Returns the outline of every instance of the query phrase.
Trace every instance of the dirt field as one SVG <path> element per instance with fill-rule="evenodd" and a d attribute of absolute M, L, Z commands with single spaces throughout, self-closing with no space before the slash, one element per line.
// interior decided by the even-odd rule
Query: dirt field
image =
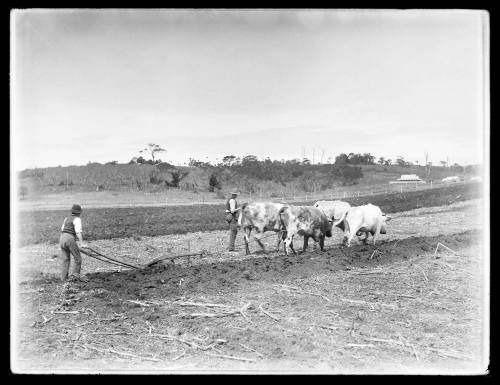
<path fill-rule="evenodd" d="M 265 254 L 258 252 L 246 257 L 242 247 L 236 254 L 226 253 L 227 231 L 217 231 L 165 236 L 91 241 L 90 246 L 104 253 L 142 264 L 160 255 L 202 250 L 210 254 L 200 258 L 156 265 L 140 271 L 113 269 L 103 263 L 84 257 L 83 271 L 91 281 L 62 285 L 58 280 L 57 246 L 53 244 L 30 245 L 19 249 L 15 272 L 17 279 L 17 341 L 15 345 L 19 358 L 14 368 L 23 371 L 72 371 L 153 370 L 161 372 L 224 371 L 253 372 L 406 373 L 478 373 L 485 370 L 483 335 L 486 326 L 483 322 L 485 279 L 479 201 L 475 200 L 438 207 L 424 208 L 395 214 L 378 246 L 357 244 L 351 248 L 339 248 L 340 230 L 327 240 L 325 252 L 311 250 L 296 257 L 285 257 L 282 252 Z M 441 247 L 436 259 L 434 253 L 438 241 L 451 248 L 456 254 Z M 273 236 L 266 239 L 271 247 L 275 243 Z M 257 244 L 252 242 L 252 251 L 258 251 Z"/>
<path fill-rule="evenodd" d="M 83 218 L 85 239 L 91 240 L 140 236 L 155 236 L 227 229 L 227 224 L 224 219 L 224 206 L 220 204 L 216 205 L 200 204 L 188 206 L 138 207 L 116 208 L 84 209 Z M 460 184 L 428 190 L 358 197 L 342 199 L 354 205 L 359 205 L 370 203 L 378 205 L 385 213 L 394 213 L 424 207 L 438 206 L 455 202 L 479 198 L 480 192 L 477 184 Z M 69 214 L 67 210 L 44 210 L 23 212 L 19 213 L 19 242 L 21 246 L 35 243 L 48 242 L 57 243 L 61 224 L 64 218 Z M 293 204 L 312 205 L 315 201 L 311 200 L 306 202 L 298 202 Z M 245 201 L 239 199 L 240 204 Z"/>

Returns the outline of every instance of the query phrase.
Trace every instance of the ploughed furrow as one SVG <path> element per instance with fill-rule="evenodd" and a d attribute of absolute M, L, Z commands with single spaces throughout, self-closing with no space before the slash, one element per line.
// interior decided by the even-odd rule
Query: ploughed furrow
<path fill-rule="evenodd" d="M 433 254 L 438 242 L 443 244 L 453 250 L 459 250 L 472 244 L 478 244 L 483 239 L 479 230 L 471 230 L 461 233 L 428 237 L 413 237 L 390 241 L 383 241 L 376 245 L 356 245 L 349 248 L 334 246 L 324 251 L 310 251 L 295 256 L 275 255 L 256 255 L 242 260 L 206 263 L 201 260 L 196 264 L 188 266 L 184 264 L 172 264 L 167 261 L 139 271 L 99 272 L 88 274 L 89 282 L 81 284 L 82 289 L 103 288 L 115 292 L 125 290 L 135 298 L 135 294 L 147 292 L 147 282 L 153 283 L 155 295 L 166 297 L 182 295 L 230 291 L 245 283 L 253 281 L 270 281 L 275 282 L 299 277 L 304 278 L 330 271 L 348 270 L 358 267 L 371 268 L 413 258 L 423 254 Z M 178 282 L 186 282 L 180 286 Z"/>

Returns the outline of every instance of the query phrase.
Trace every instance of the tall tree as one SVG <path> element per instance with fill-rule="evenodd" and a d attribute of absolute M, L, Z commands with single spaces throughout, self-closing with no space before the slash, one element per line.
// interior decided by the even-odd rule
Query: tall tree
<path fill-rule="evenodd" d="M 162 152 L 166 152 L 167 150 L 158 145 L 153 143 L 149 143 L 145 149 L 139 151 L 139 153 L 144 153 L 142 152 L 150 153 L 153 163 L 154 165 L 155 161 L 155 155 L 158 153 Z"/>

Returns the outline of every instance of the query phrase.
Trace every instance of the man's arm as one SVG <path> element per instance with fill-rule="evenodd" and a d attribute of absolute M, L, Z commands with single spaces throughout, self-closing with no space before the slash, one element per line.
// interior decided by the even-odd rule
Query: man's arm
<path fill-rule="evenodd" d="M 231 213 L 235 213 L 237 211 L 241 209 L 239 208 L 235 208 L 236 203 L 234 199 L 231 199 L 229 203 L 230 203 L 230 209 Z"/>
<path fill-rule="evenodd" d="M 75 230 L 77 238 L 77 244 L 79 248 L 85 247 L 89 247 L 88 246 L 83 240 L 82 231 L 82 226 L 80 218 L 75 218 L 74 223 Z"/>

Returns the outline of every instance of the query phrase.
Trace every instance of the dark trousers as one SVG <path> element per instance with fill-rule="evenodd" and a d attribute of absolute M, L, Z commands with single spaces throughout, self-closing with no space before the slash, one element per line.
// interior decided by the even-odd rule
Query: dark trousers
<path fill-rule="evenodd" d="M 61 279 L 65 281 L 68 277 L 68 273 L 70 264 L 70 255 L 73 255 L 74 258 L 74 262 L 72 274 L 79 275 L 80 273 L 82 261 L 79 248 L 73 235 L 66 233 L 61 233 L 60 239 L 61 257 Z"/>
<path fill-rule="evenodd" d="M 230 251 L 234 251 L 235 246 L 235 242 L 238 228 L 238 224 L 237 217 L 236 219 L 234 215 L 233 218 L 229 224 L 230 235 L 229 242 L 229 246 L 228 250 Z"/>

